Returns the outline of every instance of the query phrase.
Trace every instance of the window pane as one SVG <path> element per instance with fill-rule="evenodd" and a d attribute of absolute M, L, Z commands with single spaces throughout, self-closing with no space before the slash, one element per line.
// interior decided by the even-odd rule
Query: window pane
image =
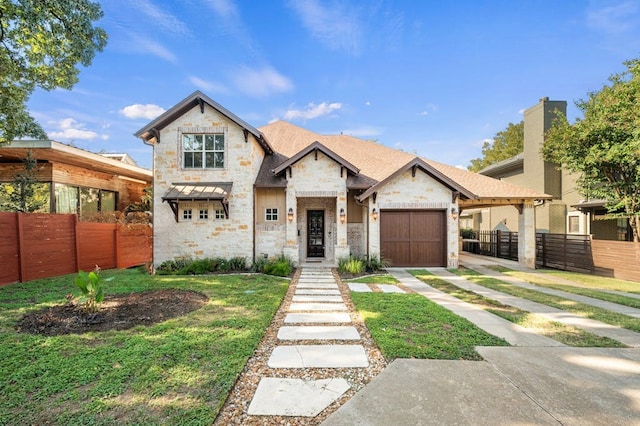
<path fill-rule="evenodd" d="M 193 150 L 202 150 L 203 144 L 203 135 L 193 135 Z"/>
<path fill-rule="evenodd" d="M 55 184 L 55 191 L 56 213 L 77 213 L 78 197 L 78 188 L 76 187 L 63 184 Z"/>
<path fill-rule="evenodd" d="M 190 135 L 187 134 L 183 135 L 183 149 L 186 150 L 192 150 L 193 148 L 194 135 Z"/>
<path fill-rule="evenodd" d="M 187 168 L 193 168 L 193 152 L 185 152 L 184 155 L 184 167 Z"/>
<path fill-rule="evenodd" d="M 101 202 L 100 204 L 102 212 L 111 212 L 116 210 L 116 193 L 111 191 L 101 191 Z"/>
<path fill-rule="evenodd" d="M 99 190 L 94 188 L 80 188 L 80 213 L 81 217 L 85 217 L 93 213 L 97 213 L 98 211 Z"/>
<path fill-rule="evenodd" d="M 215 167 L 214 162 L 214 153 L 212 152 L 206 152 L 205 155 L 205 167 L 207 168 L 211 168 Z"/>
<path fill-rule="evenodd" d="M 205 135 L 205 150 L 214 150 L 214 135 Z"/>
<path fill-rule="evenodd" d="M 224 166 L 224 153 L 222 152 L 215 152 L 214 155 L 215 160 L 214 167 L 217 168 L 223 168 Z"/>
<path fill-rule="evenodd" d="M 224 135 L 222 134 L 216 134 L 215 137 L 215 150 L 220 151 L 224 150 Z"/>
<path fill-rule="evenodd" d="M 193 155 L 193 167 L 196 168 L 202 168 L 203 166 L 202 159 L 203 161 L 203 156 L 202 152 L 194 152 Z"/>

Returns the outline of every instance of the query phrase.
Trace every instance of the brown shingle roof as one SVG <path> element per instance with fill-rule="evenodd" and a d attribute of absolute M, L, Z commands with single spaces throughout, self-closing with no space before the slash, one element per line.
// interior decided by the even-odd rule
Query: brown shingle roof
<path fill-rule="evenodd" d="M 371 180 L 379 182 L 384 180 L 415 159 L 414 155 L 388 147 L 376 142 L 363 140 L 352 136 L 344 135 L 321 135 L 284 121 L 278 121 L 259 128 L 259 129 L 276 152 L 288 157 L 292 157 L 312 144 L 317 141 L 361 170 L 359 176 L 363 175 Z M 424 162 L 453 181 L 455 185 L 464 188 L 462 192 L 471 195 L 476 199 L 506 200 L 511 199 L 551 199 L 551 196 L 529 189 L 510 184 L 499 180 L 423 158 Z"/>

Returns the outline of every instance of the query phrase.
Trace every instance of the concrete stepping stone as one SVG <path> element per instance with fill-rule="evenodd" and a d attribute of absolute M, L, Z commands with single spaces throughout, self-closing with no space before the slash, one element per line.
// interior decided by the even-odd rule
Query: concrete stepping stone
<path fill-rule="evenodd" d="M 350 387 L 346 380 L 341 378 L 335 378 L 306 381 L 299 379 L 267 378 L 262 378 L 259 383 L 255 394 L 249 406 L 247 413 L 251 415 L 280 416 L 297 416 L 314 417 L 345 393 Z"/>
<path fill-rule="evenodd" d="M 285 316 L 284 323 L 290 324 L 293 323 L 350 323 L 351 321 L 350 315 L 347 313 L 326 312 L 328 313 L 290 313 Z"/>
<path fill-rule="evenodd" d="M 356 328 L 351 326 L 283 326 L 279 329 L 277 337 L 281 340 L 359 340 L 360 336 Z"/>
<path fill-rule="evenodd" d="M 296 289 L 295 293 L 293 294 L 298 295 L 340 295 L 340 291 L 336 289 L 307 289 L 303 288 L 301 289 Z"/>
<path fill-rule="evenodd" d="M 295 302 L 330 302 L 339 303 L 343 302 L 342 296 L 337 295 L 322 295 L 324 294 L 316 295 L 300 295 L 294 294 L 292 301 Z"/>
<path fill-rule="evenodd" d="M 347 307 L 342 303 L 292 303 L 289 307 L 289 311 L 347 311 Z"/>
<path fill-rule="evenodd" d="M 366 284 L 362 283 L 348 283 L 348 288 L 349 286 L 350 291 L 357 292 L 372 292 L 371 288 Z"/>
<path fill-rule="evenodd" d="M 327 289 L 338 289 L 338 285 L 335 282 L 331 283 L 312 283 L 314 282 L 306 283 L 298 282 L 297 286 L 295 287 L 300 288 L 306 288 Z"/>
<path fill-rule="evenodd" d="M 359 345 L 293 345 L 291 346 L 277 346 L 273 351 L 267 363 L 270 368 L 356 368 L 368 366 L 368 359 L 363 346 Z"/>
<path fill-rule="evenodd" d="M 395 285 L 385 284 L 377 284 L 377 287 L 384 293 L 399 293 L 404 294 L 407 292 Z"/>

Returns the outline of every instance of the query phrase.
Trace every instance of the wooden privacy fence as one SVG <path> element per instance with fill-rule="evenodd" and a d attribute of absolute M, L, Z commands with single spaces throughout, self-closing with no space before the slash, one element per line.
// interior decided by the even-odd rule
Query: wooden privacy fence
<path fill-rule="evenodd" d="M 536 233 L 536 267 L 543 268 L 549 268 L 600 275 L 635 281 L 640 281 L 640 243 L 604 240 L 594 240 L 588 235 Z M 518 260 L 517 233 L 498 231 L 476 231 L 473 239 L 463 239 L 463 250 L 494 257 Z"/>
<path fill-rule="evenodd" d="M 138 224 L 125 225 L 112 223 L 79 222 L 76 215 L 63 214 L 15 213 L 0 212 L 0 285 L 18 281 L 24 281 L 73 273 L 79 270 L 93 270 L 96 265 L 103 269 L 118 268 L 126 268 L 151 262 L 152 257 L 152 230 L 148 225 Z"/>

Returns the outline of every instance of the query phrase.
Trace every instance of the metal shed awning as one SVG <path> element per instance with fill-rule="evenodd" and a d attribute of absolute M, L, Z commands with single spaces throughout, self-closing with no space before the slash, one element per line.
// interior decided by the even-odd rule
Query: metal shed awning
<path fill-rule="evenodd" d="M 162 200 L 167 202 L 173 211 L 177 223 L 178 220 L 178 206 L 179 202 L 190 201 L 205 201 L 216 200 L 221 202 L 226 218 L 229 217 L 228 199 L 232 186 L 232 182 L 201 182 L 197 183 L 173 183 L 171 188 L 162 196 Z"/>

